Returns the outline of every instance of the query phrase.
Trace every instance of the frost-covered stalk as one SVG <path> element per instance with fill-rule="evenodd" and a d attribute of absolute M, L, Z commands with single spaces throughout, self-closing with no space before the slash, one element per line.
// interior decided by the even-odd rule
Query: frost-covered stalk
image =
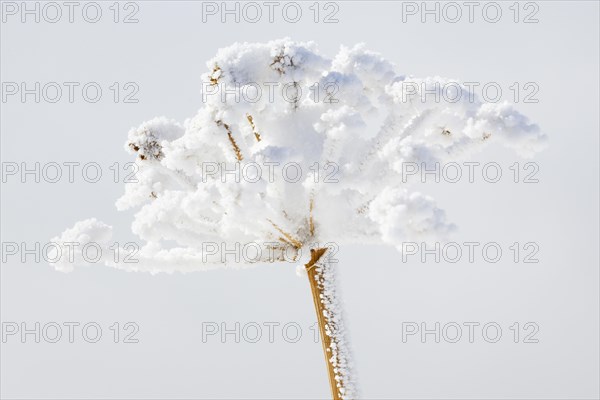
<path fill-rule="evenodd" d="M 160 116 L 131 129 L 124 147 L 136 157 L 136 182 L 126 184 L 125 194 L 115 203 L 119 210 L 138 208 L 131 229 L 144 245 L 135 255 L 136 263 L 116 262 L 113 258 L 112 227 L 94 219 L 79 222 L 52 241 L 59 244 L 63 255 L 54 266 L 65 273 L 86 261 L 76 254 L 72 263 L 69 242 L 99 244 L 106 264 L 122 270 L 155 273 L 191 272 L 235 264 L 291 261 L 284 256 L 293 253 L 292 262 L 297 265 L 303 251 L 327 238 L 336 238 L 336 245 L 363 244 L 389 244 L 401 251 L 404 243 L 439 241 L 454 228 L 432 198 L 414 189 L 419 176 L 409 173 L 405 166 L 430 171 L 441 163 L 464 160 L 492 145 L 502 145 L 527 158 L 542 149 L 546 135 L 508 103 L 487 104 L 458 81 L 437 77 L 419 78 L 405 75 L 380 55 L 367 50 L 364 45 L 342 47 L 332 59 L 320 54 L 314 42 L 302 43 L 284 39 L 261 43 L 237 43 L 222 49 L 207 64 L 202 79 L 203 103 L 196 115 L 182 123 Z M 348 353 L 344 349 L 342 320 L 334 289 L 334 267 L 327 262 L 322 249 L 313 254 L 308 269 L 319 320 L 334 398 L 352 398 Z M 235 245 L 257 244 L 264 250 L 255 258 L 232 261 L 222 250 Z M 233 180 L 228 171 L 246 169 L 263 173 Z M 298 179 L 287 173 L 289 165 L 299 172 Z"/>
<path fill-rule="evenodd" d="M 330 386 L 334 400 L 353 399 L 356 395 L 352 378 L 349 351 L 345 340 L 342 310 L 337 294 L 335 266 L 324 255 L 327 249 L 321 248 L 311 251 L 311 259 L 305 266 L 314 302 L 323 350 L 328 372 Z"/>

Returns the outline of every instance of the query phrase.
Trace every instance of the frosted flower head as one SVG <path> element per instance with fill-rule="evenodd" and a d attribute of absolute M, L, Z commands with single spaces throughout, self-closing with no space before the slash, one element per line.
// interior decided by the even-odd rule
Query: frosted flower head
<path fill-rule="evenodd" d="M 433 199 L 416 192 L 410 185 L 402 183 L 402 165 L 407 162 L 430 163 L 463 159 L 491 144 L 501 144 L 525 156 L 531 156 L 542 148 L 545 139 L 538 127 L 508 104 L 486 104 L 455 81 L 439 77 L 415 78 L 399 73 L 394 65 L 363 46 L 343 47 L 333 59 L 320 54 L 315 43 L 283 39 L 264 43 L 237 43 L 222 49 L 207 63 L 202 78 L 202 105 L 197 114 L 182 124 L 163 118 L 152 119 L 129 131 L 126 148 L 137 155 L 137 183 L 127 184 L 125 194 L 117 202 L 118 209 L 139 208 L 133 223 L 133 232 L 146 242 L 142 256 L 153 265 L 152 271 L 201 269 L 206 263 L 192 264 L 206 254 L 201 245 L 206 242 L 249 243 L 273 243 L 298 252 L 315 243 L 384 243 L 400 248 L 403 241 L 442 238 L 453 229 Z M 450 87 L 453 95 L 462 94 L 459 101 L 434 100 L 423 93 Z M 215 258 L 208 261 L 220 264 L 223 260 Z M 151 261 L 161 258 L 161 267 Z M 259 261 L 274 261 L 265 257 Z"/>
<path fill-rule="evenodd" d="M 163 141 L 167 141 L 175 139 L 183 135 L 184 129 L 177 122 L 161 118 L 155 118 L 147 122 L 143 123 L 140 127 L 131 129 L 128 134 L 128 139 L 126 144 L 126 148 L 129 152 L 137 154 L 140 160 L 153 160 L 160 161 L 164 156 L 162 145 Z"/>

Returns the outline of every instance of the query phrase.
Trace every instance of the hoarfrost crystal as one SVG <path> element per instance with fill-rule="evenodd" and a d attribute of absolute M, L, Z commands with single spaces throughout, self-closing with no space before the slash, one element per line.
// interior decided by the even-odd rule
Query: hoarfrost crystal
<path fill-rule="evenodd" d="M 203 75 L 205 103 L 195 116 L 181 124 L 163 117 L 151 120 L 130 131 L 125 148 L 136 156 L 138 182 L 126 184 L 125 195 L 116 202 L 119 209 L 141 207 L 133 223 L 133 232 L 147 243 L 139 254 L 140 263 L 112 265 L 122 269 L 156 272 L 190 271 L 209 268 L 223 261 L 221 257 L 200 256 L 202 242 L 279 243 L 297 249 L 310 242 L 333 240 L 337 243 L 386 243 L 399 247 L 406 240 L 428 240 L 445 235 L 452 227 L 430 197 L 411 191 L 410 186 L 401 183 L 402 164 L 408 162 L 431 163 L 462 159 L 490 144 L 499 143 L 528 157 L 543 148 L 544 138 L 537 127 L 507 104 L 484 104 L 457 82 L 440 78 L 417 79 L 399 74 L 391 63 L 360 45 L 350 48 L 343 47 L 332 60 L 322 56 L 313 42 L 299 43 L 283 39 L 265 43 L 238 43 L 220 50 L 207 64 L 207 72 Z M 256 182 L 224 175 L 223 171 L 235 164 L 269 166 L 271 174 L 263 173 Z M 450 82 L 463 93 L 457 102 L 437 101 L 425 91 L 411 92 L 413 82 L 430 91 Z M 254 261 L 274 261 L 264 251 L 264 257 Z M 296 183 L 291 181 L 299 172 L 302 178 Z"/>

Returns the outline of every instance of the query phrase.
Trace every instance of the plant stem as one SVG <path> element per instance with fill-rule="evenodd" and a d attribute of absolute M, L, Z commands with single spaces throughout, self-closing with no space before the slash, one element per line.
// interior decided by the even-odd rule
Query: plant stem
<path fill-rule="evenodd" d="M 335 290 L 330 287 L 333 282 L 328 282 L 331 278 L 333 271 L 327 269 L 332 268 L 322 258 L 327 248 L 311 249 L 311 259 L 305 266 L 307 272 L 318 321 L 320 336 L 323 348 L 333 400 L 349 399 L 352 395 L 348 381 L 349 369 L 345 344 L 342 336 L 341 315 L 336 303 Z"/>

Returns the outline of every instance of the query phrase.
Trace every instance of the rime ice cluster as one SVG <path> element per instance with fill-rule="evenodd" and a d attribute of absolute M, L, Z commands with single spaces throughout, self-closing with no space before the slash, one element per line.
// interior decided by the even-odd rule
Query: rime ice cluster
<path fill-rule="evenodd" d="M 301 43 L 284 39 L 263 43 L 238 43 L 219 50 L 214 58 L 208 61 L 203 78 L 203 105 L 195 116 L 181 123 L 162 117 L 151 120 L 130 131 L 124 148 L 136 156 L 138 182 L 126 184 L 125 194 L 116 202 L 118 209 L 139 208 L 132 226 L 133 232 L 145 243 L 135 264 L 108 264 L 128 270 L 163 272 L 200 270 L 221 264 L 221 254 L 203 263 L 201 243 L 206 242 L 271 243 L 297 251 L 318 242 L 355 243 L 385 243 L 398 247 L 406 240 L 425 241 L 445 235 L 452 227 L 430 197 L 411 190 L 402 180 L 402 164 L 406 162 L 433 163 L 464 158 L 490 144 L 499 143 L 527 156 L 541 149 L 544 138 L 537 127 L 507 104 L 484 104 L 456 82 L 453 86 L 463 94 L 458 102 L 435 101 L 433 96 L 412 92 L 412 82 L 431 91 L 451 81 L 440 78 L 417 79 L 400 74 L 390 62 L 360 45 L 350 48 L 342 47 L 336 57 L 328 58 L 319 53 L 314 42 Z M 237 166 L 249 170 L 262 169 L 262 173 L 238 179 L 229 172 Z M 94 223 L 77 225 L 91 241 Z"/>

